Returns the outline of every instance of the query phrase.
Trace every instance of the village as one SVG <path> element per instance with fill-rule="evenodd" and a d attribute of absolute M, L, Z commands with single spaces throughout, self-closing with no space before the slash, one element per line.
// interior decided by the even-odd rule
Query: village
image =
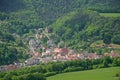
<path fill-rule="evenodd" d="M 28 59 L 24 62 L 23 63 L 19 62 L 14 62 L 14 64 L 0 66 L 0 72 L 5 71 L 14 70 L 26 67 L 28 67 L 40 64 L 41 63 L 56 62 L 60 61 L 63 62 L 73 60 L 78 60 L 91 59 L 89 60 L 94 59 L 99 59 L 104 57 L 107 56 L 112 57 L 110 58 L 120 57 L 120 54 L 113 51 L 109 52 L 109 53 L 107 52 L 101 55 L 96 53 L 97 52 L 92 53 L 84 52 L 78 53 L 74 50 L 70 49 L 67 47 L 66 48 L 66 44 L 63 42 L 58 43 L 58 44 L 59 45 L 55 46 L 54 42 L 50 37 L 48 33 L 49 33 L 49 31 L 46 27 L 46 29 L 42 31 L 42 35 L 38 33 L 43 29 L 37 29 L 36 31 L 35 38 L 31 38 L 29 41 L 29 49 L 30 49 L 28 53 L 26 54 L 31 55 L 31 58 Z M 49 47 L 47 47 L 41 44 L 40 42 L 42 38 L 43 38 L 46 37 L 48 38 L 47 43 L 48 46 L 49 44 Z M 63 45 L 62 47 L 60 46 Z M 42 50 L 40 51 L 37 50 Z"/>

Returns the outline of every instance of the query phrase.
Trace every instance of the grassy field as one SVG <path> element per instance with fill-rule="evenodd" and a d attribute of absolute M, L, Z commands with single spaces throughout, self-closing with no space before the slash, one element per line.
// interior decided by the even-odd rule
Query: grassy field
<path fill-rule="evenodd" d="M 105 17 L 120 17 L 120 13 L 101 13 L 99 14 Z"/>
<path fill-rule="evenodd" d="M 100 47 L 102 51 L 102 48 L 106 47 L 103 45 L 105 45 L 102 40 L 99 40 L 94 42 L 89 46 L 92 48 L 96 48 L 100 49 Z M 112 44 L 107 45 L 106 49 L 107 48 L 111 49 L 109 48 L 114 49 L 115 52 L 120 53 L 120 45 L 111 43 Z"/>
<path fill-rule="evenodd" d="M 97 69 L 84 71 L 74 72 L 60 74 L 53 76 L 47 78 L 47 80 L 118 80 L 115 76 L 116 73 L 119 72 L 120 72 L 120 67 L 111 67 L 113 68 L 109 68 Z"/>
<path fill-rule="evenodd" d="M 97 41 L 91 44 L 90 47 L 103 47 L 104 44 L 102 40 L 98 40 L 100 41 Z M 107 45 L 115 49 L 120 49 L 120 45 L 111 43 L 112 44 Z"/>

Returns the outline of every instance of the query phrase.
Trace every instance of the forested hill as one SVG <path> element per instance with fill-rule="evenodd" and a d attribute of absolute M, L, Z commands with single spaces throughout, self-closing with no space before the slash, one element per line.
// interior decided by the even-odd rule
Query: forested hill
<path fill-rule="evenodd" d="M 120 12 L 120 5 L 119 7 L 120 1 L 118 0 L 98 0 L 100 1 L 96 0 L 73 0 L 75 1 L 71 0 L 8 0 L 10 1 L 6 0 L 1 0 L 0 7 L 0 11 L 7 12 L 15 12 L 21 10 L 19 11 L 24 10 L 31 10 L 38 14 L 41 17 L 39 18 L 45 21 L 45 22 L 49 22 L 45 24 L 49 24 L 55 20 L 59 17 L 64 15 L 65 14 L 80 8 L 83 8 L 93 10 L 100 12 Z M 19 16 L 23 16 L 21 15 L 23 14 L 19 15 Z"/>
<path fill-rule="evenodd" d="M 50 20 L 50 21 L 54 20 L 59 17 L 65 15 L 63 14 L 68 13 L 77 9 L 82 8 L 93 10 L 100 12 L 120 12 L 120 5 L 119 7 L 120 1 L 118 0 L 98 0 L 100 1 L 96 0 L 42 0 L 34 1 L 36 0 L 31 0 L 33 5 L 35 8 L 37 12 L 41 17 L 42 15 L 42 19 L 45 20 Z"/>
<path fill-rule="evenodd" d="M 8 0 L 1 0 L 0 5 L 0 18 L 2 21 L 7 20 L 8 23 L 4 23 L 3 21 L 3 26 L 6 25 L 8 25 L 5 28 L 9 29 L 8 31 L 12 33 L 15 32 L 21 35 L 21 34 L 28 33 L 31 28 L 35 28 L 47 26 L 53 23 L 58 18 L 70 12 L 78 9 L 81 8 L 87 9 L 100 12 L 112 12 L 117 13 L 115 12 L 120 12 L 120 8 L 119 3 L 120 5 L 120 0 L 87 0 L 54 0 Z M 10 26 L 9 25 L 10 24 L 11 24 Z M 13 27 L 9 27 L 11 26 Z"/>
<path fill-rule="evenodd" d="M 100 48 L 99 44 L 105 43 L 106 44 L 114 43 L 115 44 L 120 44 L 120 26 L 119 28 L 120 24 L 120 17 L 112 18 L 107 18 L 102 16 L 98 13 L 97 12 L 88 10 L 80 9 L 81 10 L 74 11 L 58 19 L 57 20 L 55 23 L 50 26 L 53 28 L 54 33 L 59 34 L 57 35 L 61 38 L 60 39 L 65 41 L 68 46 L 74 49 L 86 49 L 91 52 L 94 51 L 98 51 L 98 53 L 103 53 L 106 49 L 107 50 L 109 51 L 108 47 L 107 49 L 103 48 L 103 52 L 102 52 L 102 48 Z M 93 43 L 95 42 L 98 41 L 97 45 L 99 46 L 98 48 L 94 46 L 94 48 L 90 48 L 92 44 Z"/>
<path fill-rule="evenodd" d="M 0 0 L 0 56 L 0 61 L 2 61 L 0 65 L 7 64 L 9 64 L 15 61 L 19 61 L 28 57 L 26 54 L 25 56 L 25 54 L 28 49 L 26 48 L 27 44 L 25 45 L 22 40 L 24 35 L 29 34 L 27 37 L 34 33 L 33 29 L 43 28 L 47 26 L 53 29 L 53 33 L 54 33 L 60 37 L 56 39 L 56 42 L 62 40 L 66 42 L 67 46 L 73 49 L 78 49 L 79 52 L 79 48 L 90 51 L 90 52 L 94 51 L 96 51 L 90 48 L 93 44 L 95 41 L 99 41 L 103 40 L 103 42 L 108 44 L 112 43 L 116 44 L 120 44 L 120 31 L 120 17 L 110 17 L 112 18 L 101 16 L 100 13 L 120 13 L 120 8 L 119 3 L 120 5 L 120 0 Z M 17 58 L 13 59 L 13 56 Z M 97 49 L 96 49 L 98 51 L 102 51 Z M 103 49 L 105 53 L 106 50 Z M 119 49 L 116 50 L 119 51 Z"/>
<path fill-rule="evenodd" d="M 15 33 L 14 32 L 20 35 L 24 34 L 29 32 L 30 29 L 38 28 L 40 27 L 44 27 L 49 25 L 53 23 L 56 19 L 65 15 L 70 12 L 78 9 L 81 8 L 92 10 L 94 10 L 100 12 L 112 12 L 117 13 L 115 12 L 120 12 L 120 5 L 119 7 L 120 1 L 118 0 L 99 0 L 101 1 L 95 0 L 62 0 L 8 0 L 1 0 L 0 5 L 0 18 L 2 21 L 2 25 L 1 23 L 0 28 L 1 30 L 6 29 L 11 33 Z"/>

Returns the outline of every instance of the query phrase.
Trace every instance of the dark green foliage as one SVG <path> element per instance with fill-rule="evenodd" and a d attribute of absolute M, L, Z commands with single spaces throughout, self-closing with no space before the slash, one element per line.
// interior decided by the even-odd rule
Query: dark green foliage
<path fill-rule="evenodd" d="M 4 20 L 9 18 L 8 14 L 4 13 L 5 12 L 0 12 L 0 20 Z"/>
<path fill-rule="evenodd" d="M 38 73 L 31 73 L 33 74 L 30 73 L 25 75 L 19 76 L 14 76 L 12 80 L 46 80 L 46 79 L 42 74 Z"/>
<path fill-rule="evenodd" d="M 120 58 L 116 58 L 114 59 L 113 60 L 113 66 L 120 66 Z"/>
<path fill-rule="evenodd" d="M 40 80 L 38 79 L 42 80 L 41 79 L 45 80 L 45 78 L 43 77 L 46 76 L 46 77 L 55 75 L 59 73 L 69 72 L 76 71 L 91 70 L 91 69 L 102 68 L 116 66 L 120 66 L 120 58 L 112 58 L 105 56 L 107 57 L 101 58 L 103 59 L 87 60 L 76 60 L 72 61 L 60 62 L 55 62 L 44 64 L 40 64 L 36 66 L 32 67 L 28 67 L 20 69 L 15 71 L 3 72 L 0 73 L 0 79 L 3 78 L 6 80 L 31 80 L 31 79 L 34 80 Z M 43 74 L 45 75 L 43 76 L 42 73 Z"/>
<path fill-rule="evenodd" d="M 59 0 L 61 1 L 55 0 L 8 0 L 10 1 L 5 0 L 1 0 L 0 7 L 0 12 L 5 12 L 9 12 L 6 17 L 6 13 L 3 16 L 1 20 L 6 19 L 7 19 L 8 24 L 5 25 L 9 25 L 4 27 L 10 28 L 9 29 L 11 33 L 15 32 L 19 34 L 29 33 L 29 29 L 34 28 L 44 27 L 45 26 L 54 23 L 55 20 L 60 17 L 70 12 L 81 8 L 93 10 L 96 10 L 100 12 L 120 12 L 120 5 L 119 7 L 120 1 L 118 0 L 113 1 L 109 0 L 106 1 L 102 0 L 99 1 L 95 0 L 88 0 L 90 1 L 84 0 L 74 0 L 76 1 L 70 0 Z M 81 30 L 80 25 L 76 24 L 76 27 L 79 27 Z M 80 24 L 84 26 L 84 21 L 83 23 L 79 23 Z M 71 23 L 68 24 L 73 25 L 74 25 L 74 23 L 72 24 L 72 20 Z M 75 20 L 78 24 L 79 21 L 79 19 L 77 22 L 75 18 Z M 86 18 L 82 16 L 82 18 L 86 19 Z M 69 33 L 72 34 L 74 33 Z M 68 37 L 69 39 L 69 36 Z"/>
<path fill-rule="evenodd" d="M 27 54 L 24 54 L 25 50 L 26 49 L 21 49 L 26 47 L 25 46 L 21 40 L 15 37 L 9 33 L 7 32 L 1 32 L 0 30 L 0 65 L 10 64 L 16 61 L 19 61 L 19 59 L 25 58 L 23 59 L 28 58 Z"/>
<path fill-rule="evenodd" d="M 0 3 L 0 11 L 7 12 L 16 11 L 25 7 L 25 2 L 24 4 L 23 0 L 8 0 L 10 1 L 6 0 L 1 0 Z"/>
<path fill-rule="evenodd" d="M 94 5 L 90 7 L 88 7 L 88 8 L 95 11 L 101 12 L 105 13 L 104 12 L 108 13 L 113 12 L 118 12 L 119 14 L 120 10 L 120 6 L 117 4 L 120 4 L 120 1 L 118 0 L 100 0 L 102 1 L 94 0 L 89 0 L 90 5 Z"/>
<path fill-rule="evenodd" d="M 103 59 L 103 63 L 104 67 L 109 67 L 109 64 L 113 63 L 112 62 L 111 58 L 107 56 Z"/>
<path fill-rule="evenodd" d="M 101 1 L 95 0 L 73 0 L 75 1 L 71 0 L 32 0 L 32 3 L 35 8 L 37 12 L 42 18 L 43 20 L 52 22 L 57 18 L 63 16 L 63 15 L 72 11 L 80 8 L 84 8 L 100 12 L 120 12 L 120 5 L 119 7 L 120 1 L 118 0 L 114 0 L 116 1 L 110 0 L 99 0 Z"/>
<path fill-rule="evenodd" d="M 117 34 L 113 36 L 112 41 L 112 42 L 116 44 L 120 44 L 120 35 L 118 34 Z"/>
<path fill-rule="evenodd" d="M 120 77 L 120 71 L 118 74 L 117 72 L 115 76 L 117 77 Z"/>
<path fill-rule="evenodd" d="M 103 37 L 103 42 L 106 44 L 110 44 L 111 42 L 111 34 L 110 33 L 106 33 L 103 35 L 104 39 Z"/>

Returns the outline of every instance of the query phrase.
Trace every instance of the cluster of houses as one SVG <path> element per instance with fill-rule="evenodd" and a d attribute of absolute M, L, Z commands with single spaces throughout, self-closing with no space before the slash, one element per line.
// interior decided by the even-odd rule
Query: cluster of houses
<path fill-rule="evenodd" d="M 99 59 L 105 57 L 103 56 L 108 56 L 112 58 L 116 57 L 120 57 L 120 54 L 116 53 L 117 52 L 112 51 L 109 53 L 104 53 L 104 55 L 100 55 L 96 53 L 89 53 L 85 52 L 81 53 L 75 53 L 75 51 L 67 48 L 54 48 L 52 52 L 52 50 L 46 50 L 46 52 L 42 52 L 40 55 L 37 51 L 34 56 L 39 57 L 41 58 L 37 61 L 39 62 L 43 62 L 44 64 L 44 62 L 57 61 L 63 61 L 76 60 L 91 59 Z M 45 60 L 47 61 L 44 61 Z"/>
<path fill-rule="evenodd" d="M 52 51 L 46 50 L 46 52 L 39 53 L 37 52 L 33 53 L 36 54 L 32 57 L 28 59 L 23 63 L 16 63 L 8 65 L 2 66 L 0 66 L 0 71 L 4 71 L 15 70 L 19 68 L 31 66 L 36 65 L 40 63 L 45 63 L 52 62 L 63 61 L 76 60 L 91 59 L 99 59 L 105 57 L 103 56 L 108 56 L 112 58 L 119 57 L 120 57 L 120 54 L 116 53 L 117 52 L 112 51 L 109 53 L 104 53 L 104 55 L 100 55 L 96 53 L 84 53 L 86 52 L 82 53 L 75 53 L 74 50 L 73 50 L 66 48 L 54 48 L 54 50 Z"/>
<path fill-rule="evenodd" d="M 61 42 L 58 46 L 59 47 L 55 47 L 54 41 L 51 39 L 50 38 L 48 34 L 49 32 L 48 28 L 46 28 L 44 32 L 43 30 L 44 36 L 47 36 L 49 40 L 48 39 L 47 43 L 50 47 L 51 48 L 46 48 L 46 47 L 39 43 L 39 41 L 42 41 L 39 39 L 43 38 L 43 35 L 39 35 L 39 32 L 43 29 L 40 29 L 36 30 L 37 33 L 35 37 L 36 37 L 36 41 L 35 39 L 30 39 L 29 41 L 29 45 L 30 51 L 27 53 L 30 55 L 32 55 L 32 57 L 28 59 L 23 63 L 19 63 L 19 62 L 12 64 L 8 65 L 0 66 L 0 72 L 3 71 L 15 70 L 20 68 L 25 67 L 36 65 L 42 63 L 54 62 L 61 61 L 77 60 L 90 59 L 99 59 L 105 57 L 103 56 L 108 56 L 112 58 L 116 57 L 120 57 L 120 54 L 116 53 L 117 52 L 112 51 L 109 53 L 104 53 L 104 55 L 100 55 L 96 53 L 89 53 L 85 52 L 81 53 L 77 53 L 73 50 L 69 49 L 64 45 L 64 48 L 60 48 L 60 46 Z M 36 50 L 38 49 L 42 49 L 42 52 L 41 53 Z M 64 44 L 63 41 L 62 44 Z"/>

